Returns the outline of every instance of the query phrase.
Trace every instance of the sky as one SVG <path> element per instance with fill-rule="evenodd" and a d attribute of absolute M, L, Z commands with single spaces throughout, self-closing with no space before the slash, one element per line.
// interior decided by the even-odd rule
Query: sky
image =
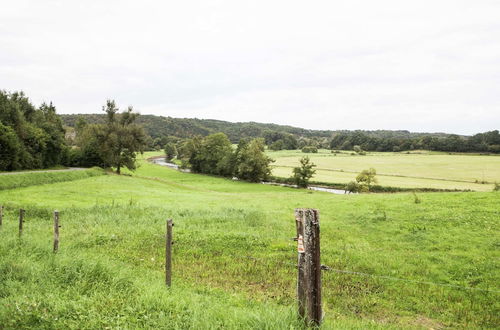
<path fill-rule="evenodd" d="M 500 128 L 500 0 L 378 0 L 327 0 L 297 1 L 293 0 L 163 1 L 90 0 L 78 1 L 0 0 L 0 90 L 24 91 L 36 105 L 52 101 L 60 113 L 100 113 L 107 99 L 114 99 L 121 109 L 131 105 L 140 113 L 176 117 L 218 119 L 236 122 L 249 121 L 283 124 L 313 129 L 382 129 L 471 134 Z"/>

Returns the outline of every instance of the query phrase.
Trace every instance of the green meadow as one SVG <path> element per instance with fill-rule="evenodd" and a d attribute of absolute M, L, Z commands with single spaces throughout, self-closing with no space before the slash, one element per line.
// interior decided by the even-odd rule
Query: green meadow
<path fill-rule="evenodd" d="M 353 154 L 344 150 L 337 154 L 324 149 L 315 154 L 311 153 L 306 154 L 299 151 L 267 151 L 268 155 L 276 160 L 273 167 L 273 175 L 280 177 L 291 177 L 293 167 L 298 166 L 300 158 L 306 155 L 317 165 L 316 174 L 312 180 L 321 182 L 338 183 L 346 183 L 353 180 L 360 171 L 372 167 L 377 170 L 377 177 L 380 185 L 407 188 L 419 188 L 452 189 L 482 191 L 492 191 L 495 182 L 500 182 L 500 156 L 496 155 L 462 154 L 453 154 L 423 151 L 414 151 L 410 153 L 368 153 L 364 155 Z"/>
<path fill-rule="evenodd" d="M 250 183 L 181 172 L 149 163 L 142 159 L 137 172 L 120 175 L 100 173 L 95 176 L 0 190 L 0 204 L 5 205 L 3 224 L 0 230 L 0 328 L 84 329 L 107 328 L 222 329 L 298 329 L 304 326 L 295 313 L 296 253 L 294 209 L 301 206 L 320 209 L 322 262 L 333 270 L 323 272 L 324 329 L 382 329 L 492 328 L 500 326 L 500 277 L 499 192 L 432 193 L 364 194 L 343 195 Z M 445 164 L 434 173 L 425 173 L 423 164 L 414 174 L 409 168 L 411 157 L 428 157 L 428 162 L 443 163 L 448 155 L 388 155 L 384 164 L 382 155 L 354 156 L 322 154 L 312 156 L 318 167 L 329 166 L 355 171 L 372 166 L 382 173 L 418 176 L 423 174 L 431 180 L 442 177 L 466 181 L 477 176 L 477 170 L 484 166 L 486 181 L 500 180 L 497 167 L 499 157 L 473 156 L 485 161 L 462 160 L 460 174 L 446 173 Z M 174 219 L 173 285 L 170 289 L 164 286 L 165 220 Z M 60 210 L 60 251 L 52 253 L 52 211 Z M 299 153 L 270 153 L 278 166 L 292 166 Z M 17 219 L 19 207 L 27 210 L 22 237 L 18 236 Z M 399 159 L 408 163 L 408 168 L 392 164 Z M 372 157 L 380 163 L 362 165 Z M 476 169 L 468 169 L 467 161 Z"/>

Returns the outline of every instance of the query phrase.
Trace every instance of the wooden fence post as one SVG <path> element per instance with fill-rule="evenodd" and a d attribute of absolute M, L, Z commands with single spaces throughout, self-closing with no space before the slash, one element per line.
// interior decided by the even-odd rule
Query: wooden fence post
<path fill-rule="evenodd" d="M 23 235 L 22 234 L 23 228 L 24 217 L 25 211 L 24 209 L 20 209 L 19 212 L 19 236 Z"/>
<path fill-rule="evenodd" d="M 0 207 L 0 227 L 2 226 L 3 222 L 3 211 L 4 207 L 2 204 Z"/>
<path fill-rule="evenodd" d="M 318 325 L 322 322 L 321 286 L 320 240 L 319 211 L 314 209 L 296 209 L 295 212 L 297 235 L 298 249 L 298 282 L 297 287 L 298 305 L 298 311 L 301 318 L 304 318 L 307 324 Z"/>
<path fill-rule="evenodd" d="M 173 223 L 172 219 L 168 219 L 166 223 L 166 253 L 165 270 L 166 276 L 165 278 L 166 284 L 169 288 L 171 286 L 172 270 L 172 261 L 171 263 L 172 255 L 172 231 Z"/>
<path fill-rule="evenodd" d="M 59 244 L 59 211 L 55 210 L 54 213 L 54 234 L 53 251 L 55 254 L 58 250 Z"/>

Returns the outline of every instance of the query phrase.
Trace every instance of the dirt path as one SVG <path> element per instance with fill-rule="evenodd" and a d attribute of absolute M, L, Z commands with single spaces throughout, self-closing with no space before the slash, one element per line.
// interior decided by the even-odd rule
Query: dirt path
<path fill-rule="evenodd" d="M 53 170 L 45 170 L 31 171 L 27 171 L 7 172 L 0 172 L 0 175 L 12 175 L 30 173 L 35 173 L 54 172 L 64 172 L 71 171 L 86 170 L 86 168 L 81 168 L 73 167 L 72 168 Z"/>

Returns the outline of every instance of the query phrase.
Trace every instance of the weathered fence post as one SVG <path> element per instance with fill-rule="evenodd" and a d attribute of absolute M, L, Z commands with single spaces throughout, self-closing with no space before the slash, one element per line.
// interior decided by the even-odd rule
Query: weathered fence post
<path fill-rule="evenodd" d="M 173 223 L 172 219 L 168 219 L 166 223 L 166 251 L 165 270 L 166 276 L 165 278 L 166 284 L 169 288 L 171 286 L 172 270 L 172 261 L 171 263 L 172 255 L 172 231 Z"/>
<path fill-rule="evenodd" d="M 0 227 L 2 226 L 3 222 L 3 211 L 4 207 L 2 204 L 0 207 Z"/>
<path fill-rule="evenodd" d="M 22 234 L 23 228 L 24 217 L 25 211 L 24 209 L 20 209 L 19 212 L 19 236 L 23 235 Z"/>
<path fill-rule="evenodd" d="M 319 214 L 318 210 L 312 209 L 296 209 L 295 214 L 297 234 L 298 250 L 298 282 L 297 286 L 298 306 L 298 310 L 300 317 L 304 319 L 308 324 L 319 325 L 322 320 L 321 287 L 320 239 Z"/>
<path fill-rule="evenodd" d="M 55 254 L 58 250 L 59 244 L 59 211 L 55 210 L 54 213 L 54 234 L 53 251 Z"/>

